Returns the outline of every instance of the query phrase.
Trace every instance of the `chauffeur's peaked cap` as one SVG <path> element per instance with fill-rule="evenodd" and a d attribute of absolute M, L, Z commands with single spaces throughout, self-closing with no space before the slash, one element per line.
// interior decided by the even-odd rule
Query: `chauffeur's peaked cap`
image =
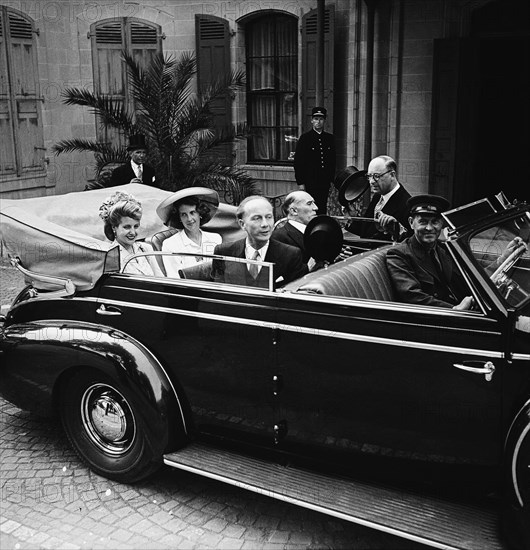
<path fill-rule="evenodd" d="M 438 216 L 449 209 L 450 205 L 449 201 L 443 197 L 436 195 L 425 194 L 414 196 L 408 199 L 407 204 L 410 215 L 421 214 L 430 214 Z"/>

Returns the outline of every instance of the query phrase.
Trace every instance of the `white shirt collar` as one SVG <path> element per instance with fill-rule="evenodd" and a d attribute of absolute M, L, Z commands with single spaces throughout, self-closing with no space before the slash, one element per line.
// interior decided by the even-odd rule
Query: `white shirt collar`
<path fill-rule="evenodd" d="M 380 195 L 383 200 L 385 204 L 390 199 L 392 195 L 396 193 L 400 187 L 400 185 L 398 182 L 397 185 L 390 191 L 384 195 Z"/>
<path fill-rule="evenodd" d="M 248 238 L 245 243 L 245 255 L 246 259 L 253 259 L 254 254 L 256 250 L 248 241 Z M 260 261 L 264 261 L 267 253 L 270 242 L 269 240 L 266 245 L 259 249 L 258 251 L 260 255 Z"/>
<path fill-rule="evenodd" d="M 200 247 L 201 245 L 196 243 L 190 239 L 184 229 L 180 229 L 180 235 L 183 245 L 189 247 Z M 202 241 L 202 230 L 199 229 L 199 230 L 201 234 L 201 243 Z"/>
<path fill-rule="evenodd" d="M 294 227 L 304 234 L 305 233 L 306 225 L 294 220 L 288 220 L 288 224 L 289 223 Z"/>
<path fill-rule="evenodd" d="M 131 166 L 136 176 L 138 176 L 139 170 L 140 165 L 136 163 L 131 159 Z M 142 169 L 143 171 L 143 167 L 142 165 Z"/>
<path fill-rule="evenodd" d="M 116 240 L 115 239 L 114 243 L 118 245 L 121 254 L 122 252 L 124 256 L 128 256 L 133 255 L 141 251 L 139 243 L 136 243 L 136 242 L 132 244 L 132 252 L 130 252 L 124 247 Z"/>

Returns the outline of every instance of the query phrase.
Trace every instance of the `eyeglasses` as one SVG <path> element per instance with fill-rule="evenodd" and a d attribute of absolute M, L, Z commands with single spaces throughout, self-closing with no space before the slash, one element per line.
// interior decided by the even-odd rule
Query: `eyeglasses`
<path fill-rule="evenodd" d="M 380 178 L 388 173 L 393 171 L 394 170 L 389 170 L 387 171 L 379 174 L 377 173 L 370 174 L 366 174 L 366 178 L 368 179 L 372 178 L 373 180 L 377 182 Z"/>

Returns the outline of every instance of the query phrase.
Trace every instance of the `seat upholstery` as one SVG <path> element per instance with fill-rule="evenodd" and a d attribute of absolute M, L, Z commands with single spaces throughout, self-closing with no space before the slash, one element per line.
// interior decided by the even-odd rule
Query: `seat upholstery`
<path fill-rule="evenodd" d="M 155 251 L 162 251 L 162 244 L 164 240 L 170 237 L 180 230 L 174 228 L 170 228 L 159 232 L 155 234 L 151 237 L 145 240 L 152 246 Z M 164 275 L 167 275 L 163 261 L 163 256 L 156 256 L 158 264 Z"/>
<path fill-rule="evenodd" d="M 386 252 L 389 246 L 383 247 L 360 254 L 339 262 L 328 267 L 309 274 L 284 288 L 291 291 L 302 292 L 334 296 L 389 301 L 394 300 L 394 292 L 386 265 Z"/>

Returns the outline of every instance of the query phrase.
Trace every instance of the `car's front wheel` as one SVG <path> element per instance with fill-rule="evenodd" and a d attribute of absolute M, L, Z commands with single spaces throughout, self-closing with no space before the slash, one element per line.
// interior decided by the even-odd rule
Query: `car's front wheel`
<path fill-rule="evenodd" d="M 147 441 L 147 428 L 138 412 L 138 405 L 127 388 L 123 388 L 113 380 L 98 371 L 82 370 L 67 380 L 62 389 L 61 396 L 61 419 L 68 438 L 76 452 L 89 467 L 100 475 L 123 482 L 132 482 L 147 477 L 161 465 L 161 458 L 153 455 Z"/>
<path fill-rule="evenodd" d="M 506 443 L 504 500 L 503 507 L 503 528 L 504 534 L 512 547 L 523 550 L 530 549 L 530 402 L 528 402 L 518 414 L 512 426 Z"/>

